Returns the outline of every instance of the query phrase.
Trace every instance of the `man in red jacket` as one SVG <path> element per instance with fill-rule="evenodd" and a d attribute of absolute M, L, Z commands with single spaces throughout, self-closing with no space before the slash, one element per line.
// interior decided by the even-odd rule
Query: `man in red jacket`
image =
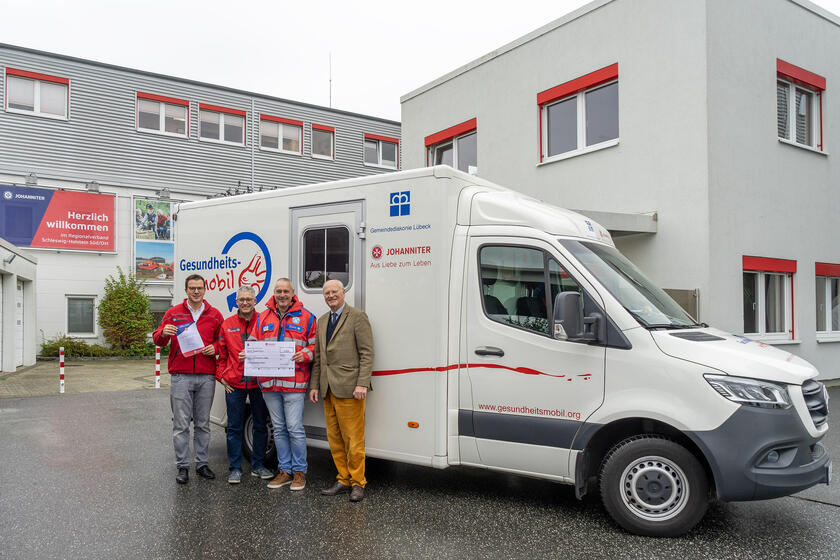
<path fill-rule="evenodd" d="M 227 453 L 229 461 L 229 483 L 236 484 L 241 482 L 242 468 L 242 437 L 246 398 L 249 401 L 253 423 L 253 446 L 250 460 L 252 476 L 268 479 L 274 478 L 274 474 L 263 465 L 267 442 L 266 410 L 257 378 L 244 376 L 244 362 L 238 357 L 256 321 L 255 307 L 256 303 L 254 287 L 242 286 L 238 289 L 236 302 L 239 310 L 222 323 L 218 344 L 219 355 L 216 365 L 216 379 L 224 386 L 227 411 Z"/>
<path fill-rule="evenodd" d="M 314 353 L 316 322 L 314 315 L 305 308 L 295 295 L 291 282 L 288 278 L 280 278 L 275 282 L 274 296 L 267 304 L 268 309 L 260 314 L 249 338 L 253 340 L 294 341 L 296 350 L 291 359 L 295 362 L 294 375 L 289 377 L 258 378 L 273 426 L 275 444 L 277 451 L 279 474 L 268 484 L 268 488 L 277 488 L 290 484 L 290 491 L 304 490 L 306 482 L 307 462 L 306 438 L 303 423 L 303 409 Z"/>
<path fill-rule="evenodd" d="M 171 343 L 168 360 L 168 370 L 171 375 L 170 399 L 173 416 L 173 440 L 178 471 L 176 481 L 181 484 L 188 483 L 190 462 L 189 447 L 189 424 L 192 417 L 194 435 L 193 444 L 197 474 L 210 480 L 216 477 L 207 464 L 210 435 L 209 418 L 215 388 L 216 350 L 214 344 L 218 338 L 223 319 L 221 313 L 204 300 L 205 281 L 199 274 L 193 274 L 186 278 L 185 286 L 187 297 L 184 302 L 171 308 L 166 312 L 160 325 L 153 335 L 155 345 L 164 346 Z M 196 328 L 204 346 L 191 350 L 182 352 L 178 337 L 189 328 Z"/>

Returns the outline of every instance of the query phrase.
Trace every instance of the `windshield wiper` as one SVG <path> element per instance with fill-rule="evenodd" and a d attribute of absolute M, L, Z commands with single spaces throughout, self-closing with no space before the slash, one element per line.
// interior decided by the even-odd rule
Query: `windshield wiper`
<path fill-rule="evenodd" d="M 702 325 L 686 325 L 671 323 L 665 323 L 663 324 L 647 324 L 643 326 L 648 329 L 672 329 L 676 330 L 687 329 L 700 328 Z"/>

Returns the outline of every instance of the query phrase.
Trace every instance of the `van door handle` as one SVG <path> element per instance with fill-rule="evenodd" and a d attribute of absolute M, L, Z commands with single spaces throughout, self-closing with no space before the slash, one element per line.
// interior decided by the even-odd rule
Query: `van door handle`
<path fill-rule="evenodd" d="M 480 346 L 475 349 L 475 354 L 482 356 L 486 356 L 490 355 L 494 356 L 503 357 L 505 352 L 500 348 L 489 346 Z"/>

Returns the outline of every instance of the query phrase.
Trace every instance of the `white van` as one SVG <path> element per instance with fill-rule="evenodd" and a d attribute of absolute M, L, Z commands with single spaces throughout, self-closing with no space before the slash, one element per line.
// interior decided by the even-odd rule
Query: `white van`
<path fill-rule="evenodd" d="M 372 321 L 376 358 L 367 411 L 366 449 L 369 456 L 441 468 L 469 465 L 573 484 L 579 497 L 598 484 L 606 509 L 622 527 L 637 534 L 667 536 L 685 533 L 701 519 L 711 498 L 732 501 L 778 498 L 830 480 L 831 460 L 819 442 L 827 431 L 827 394 L 814 367 L 790 353 L 697 323 L 616 250 L 608 232 L 594 221 L 443 166 L 181 204 L 177 212 L 175 286 L 195 272 L 207 279 L 207 298 L 227 316 L 235 311 L 234 293 L 240 284 L 257 286 L 261 311 L 278 277 L 291 277 L 298 296 L 317 317 L 327 311 L 320 291 L 325 278 L 339 279 L 347 286 L 347 302 L 366 311 Z M 304 418 L 310 445 L 326 448 L 323 407 L 309 403 Z M 216 398 L 212 417 L 224 426 L 224 398 Z"/>

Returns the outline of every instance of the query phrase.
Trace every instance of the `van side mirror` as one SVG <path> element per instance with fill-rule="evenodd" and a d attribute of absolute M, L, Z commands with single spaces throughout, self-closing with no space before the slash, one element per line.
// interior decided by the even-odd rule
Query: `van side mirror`
<path fill-rule="evenodd" d="M 601 332 L 601 328 L 604 323 L 603 318 L 598 312 L 584 318 L 581 295 L 577 292 L 562 292 L 557 295 L 554 302 L 554 318 L 555 330 L 554 335 L 555 339 L 577 342 L 587 342 L 599 340 Z"/>

